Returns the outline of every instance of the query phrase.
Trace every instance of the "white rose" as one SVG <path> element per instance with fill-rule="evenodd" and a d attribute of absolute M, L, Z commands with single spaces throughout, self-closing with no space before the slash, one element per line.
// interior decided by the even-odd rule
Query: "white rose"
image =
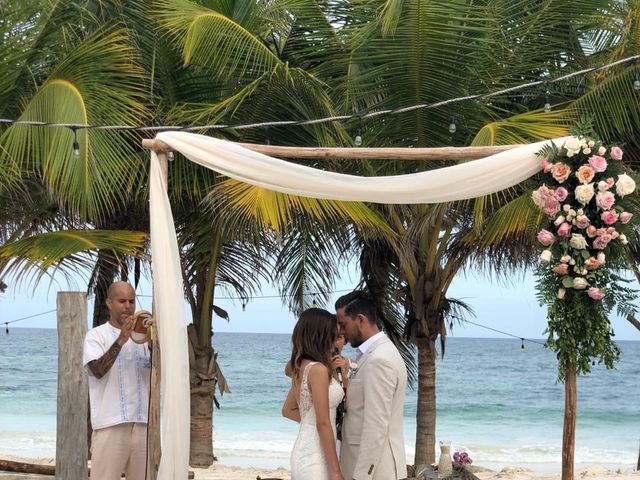
<path fill-rule="evenodd" d="M 607 191 L 609 189 L 609 185 L 604 181 L 599 181 L 597 185 L 598 190 L 601 192 Z"/>
<path fill-rule="evenodd" d="M 572 257 L 568 255 L 563 255 L 560 260 L 561 263 L 569 263 Z"/>
<path fill-rule="evenodd" d="M 595 146 L 595 141 L 591 140 L 589 142 L 588 140 L 588 145 L 591 149 L 592 148 Z"/>
<path fill-rule="evenodd" d="M 580 149 L 582 142 L 576 137 L 571 137 L 565 141 L 565 145 L 564 145 L 567 150 L 571 150 L 575 151 Z"/>
<path fill-rule="evenodd" d="M 623 197 L 632 193 L 635 189 L 636 184 L 634 180 L 629 176 L 625 174 L 618 175 L 618 180 L 615 185 L 616 187 L 616 192 L 619 196 Z"/>
<path fill-rule="evenodd" d="M 628 242 L 627 238 L 625 234 L 620 234 L 618 238 L 622 245 L 627 245 L 628 243 Z"/>
<path fill-rule="evenodd" d="M 563 223 L 565 222 L 565 217 L 562 215 L 558 216 L 554 222 L 554 224 L 557 228 L 558 227 Z"/>
<path fill-rule="evenodd" d="M 578 290 L 582 290 L 586 288 L 589 285 L 587 281 L 582 277 L 577 277 L 573 279 L 573 288 Z"/>
<path fill-rule="evenodd" d="M 586 239 L 580 234 L 572 234 L 570 241 L 570 246 L 575 249 L 580 250 L 585 249 L 587 245 Z"/>
<path fill-rule="evenodd" d="M 563 210 L 565 213 L 570 211 L 569 210 L 571 209 L 570 205 L 567 204 L 563 205 Z"/>
<path fill-rule="evenodd" d="M 560 288 L 557 293 L 557 298 L 559 299 L 563 299 L 565 298 L 566 290 L 564 288 Z"/>
<path fill-rule="evenodd" d="M 568 215 L 573 216 L 571 217 L 575 217 L 577 213 L 574 209 L 570 209 L 568 213 Z"/>
<path fill-rule="evenodd" d="M 588 155 L 589 154 L 591 153 L 591 148 L 587 148 L 589 147 L 583 149 L 583 153 Z"/>
<path fill-rule="evenodd" d="M 566 156 L 569 158 L 571 158 L 575 155 L 576 151 L 572 150 L 567 150 Z"/>
<path fill-rule="evenodd" d="M 604 146 L 600 146 L 598 150 L 598 154 L 601 156 L 605 154 L 606 152 L 606 148 Z"/>
<path fill-rule="evenodd" d="M 599 252 L 597 255 L 597 260 L 600 264 L 604 264 L 605 262 L 605 253 L 603 252 Z"/>
<path fill-rule="evenodd" d="M 583 216 L 584 214 L 584 210 L 582 209 L 578 209 L 577 212 L 577 216 Z"/>
<path fill-rule="evenodd" d="M 574 194 L 577 201 L 583 205 L 588 204 L 594 196 L 594 192 L 593 183 L 589 183 L 591 184 L 580 185 L 576 188 Z"/>
<path fill-rule="evenodd" d="M 542 252 L 540 256 L 540 260 L 545 263 L 549 263 L 550 262 L 552 257 L 552 253 L 551 251 L 547 249 Z"/>
<path fill-rule="evenodd" d="M 575 259 L 571 258 L 569 262 L 569 265 L 573 265 L 572 266 L 576 264 L 576 263 Z"/>

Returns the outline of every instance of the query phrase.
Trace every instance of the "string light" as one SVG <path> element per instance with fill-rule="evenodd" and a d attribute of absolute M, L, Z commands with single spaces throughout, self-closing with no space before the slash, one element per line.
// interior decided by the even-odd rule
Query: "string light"
<path fill-rule="evenodd" d="M 0 124 L 39 126 L 43 127 L 88 129 L 99 130 L 122 130 L 144 132 L 179 131 L 228 130 L 236 130 L 260 128 L 265 128 L 271 126 L 302 126 L 333 122 L 343 122 L 358 119 L 362 120 L 381 116 L 407 113 L 416 110 L 438 108 L 465 101 L 486 99 L 542 85 L 554 84 L 574 77 L 581 76 L 594 72 L 609 69 L 616 66 L 635 62 L 640 59 L 640 55 L 635 55 L 603 65 L 580 70 L 549 80 L 538 80 L 487 93 L 475 94 L 427 104 L 416 104 L 411 106 L 394 109 L 388 109 L 373 111 L 366 113 L 358 113 L 298 121 L 299 120 L 274 121 L 240 125 L 227 125 L 223 124 L 191 126 L 167 125 L 162 126 L 154 125 L 149 126 L 115 125 L 63 124 L 38 121 L 8 119 L 0 118 Z M 640 76 L 636 87 L 640 90 Z M 634 89 L 636 84 L 634 79 Z"/>
<path fill-rule="evenodd" d="M 362 139 L 361 130 L 359 127 L 356 131 L 356 134 L 354 140 L 354 145 L 358 147 L 362 145 Z"/>
<path fill-rule="evenodd" d="M 633 77 L 634 79 L 633 83 L 633 87 L 636 91 L 640 90 L 640 71 L 639 73 L 636 69 L 633 73 Z"/>
<path fill-rule="evenodd" d="M 9 334 L 9 331 L 8 322 L 5 322 L 6 330 L 6 334 Z"/>
<path fill-rule="evenodd" d="M 313 294 L 312 307 L 315 308 L 317 308 L 318 305 L 316 299 L 316 295 L 314 292 Z"/>
<path fill-rule="evenodd" d="M 520 350 L 523 352 L 525 352 L 524 338 L 521 338 L 521 345 Z"/>
<path fill-rule="evenodd" d="M 448 131 L 452 134 L 453 134 L 456 132 L 457 128 L 456 123 L 455 116 L 452 115 L 450 118 L 450 122 L 448 127 Z"/>
<path fill-rule="evenodd" d="M 246 310 L 246 303 L 243 302 L 242 305 L 242 312 L 245 312 Z"/>
<path fill-rule="evenodd" d="M 169 162 L 173 162 L 175 160 L 175 156 L 173 151 L 168 151 L 167 154 L 167 159 Z"/>
<path fill-rule="evenodd" d="M 80 147 L 79 143 L 77 139 L 77 129 L 80 127 L 74 126 L 71 129 L 73 133 L 74 136 L 72 146 L 72 154 L 74 159 L 78 159 L 80 156 Z"/>
<path fill-rule="evenodd" d="M 550 98 L 550 93 L 548 89 L 547 89 L 545 94 L 545 98 L 544 111 L 548 113 L 551 112 L 552 108 Z"/>

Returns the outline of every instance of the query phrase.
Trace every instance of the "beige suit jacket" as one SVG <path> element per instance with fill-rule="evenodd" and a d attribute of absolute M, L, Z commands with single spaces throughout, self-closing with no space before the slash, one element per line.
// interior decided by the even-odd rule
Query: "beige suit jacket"
<path fill-rule="evenodd" d="M 407 478 L 403 428 L 403 413 L 407 379 L 406 368 L 398 350 L 386 336 L 379 339 L 367 350 L 358 363 L 358 368 L 350 379 L 348 387 L 340 457 L 341 466 L 345 480 L 393 480 Z"/>

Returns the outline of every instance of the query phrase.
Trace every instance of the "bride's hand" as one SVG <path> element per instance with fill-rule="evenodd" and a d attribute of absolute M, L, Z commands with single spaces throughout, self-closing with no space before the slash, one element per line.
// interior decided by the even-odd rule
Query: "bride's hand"
<path fill-rule="evenodd" d="M 331 474 L 331 480 L 344 480 L 344 478 L 341 471 Z"/>

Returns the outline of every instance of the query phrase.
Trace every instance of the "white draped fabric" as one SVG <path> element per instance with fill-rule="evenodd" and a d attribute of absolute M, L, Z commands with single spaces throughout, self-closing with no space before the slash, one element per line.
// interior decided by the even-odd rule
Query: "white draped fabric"
<path fill-rule="evenodd" d="M 205 136 L 183 132 L 162 132 L 156 137 L 194 162 L 237 180 L 279 192 L 317 198 L 394 204 L 437 203 L 472 198 L 496 192 L 515 185 L 541 170 L 540 161 L 535 155 L 548 141 L 525 145 L 478 160 L 443 168 L 407 175 L 379 177 L 363 177 L 334 173 L 295 164 L 257 153 L 233 143 Z M 188 474 L 190 409 L 186 323 L 183 308 L 183 288 L 175 230 L 165 185 L 160 172 L 156 155 L 152 152 L 151 173 L 151 240 L 154 294 L 154 313 L 158 323 L 161 352 L 162 411 L 161 420 L 162 456 L 158 479 L 163 480 L 183 480 Z M 566 137 L 553 140 L 558 146 L 564 143 Z"/>
<path fill-rule="evenodd" d="M 190 434 L 190 403 L 189 366 L 186 323 L 183 305 L 184 301 L 184 292 L 176 234 L 170 205 L 165 183 L 156 154 L 152 151 L 151 158 L 150 181 L 150 225 L 153 283 L 154 316 L 157 324 L 161 356 L 161 445 L 162 453 L 158 476 L 159 480 L 186 480 L 188 473 Z"/>

